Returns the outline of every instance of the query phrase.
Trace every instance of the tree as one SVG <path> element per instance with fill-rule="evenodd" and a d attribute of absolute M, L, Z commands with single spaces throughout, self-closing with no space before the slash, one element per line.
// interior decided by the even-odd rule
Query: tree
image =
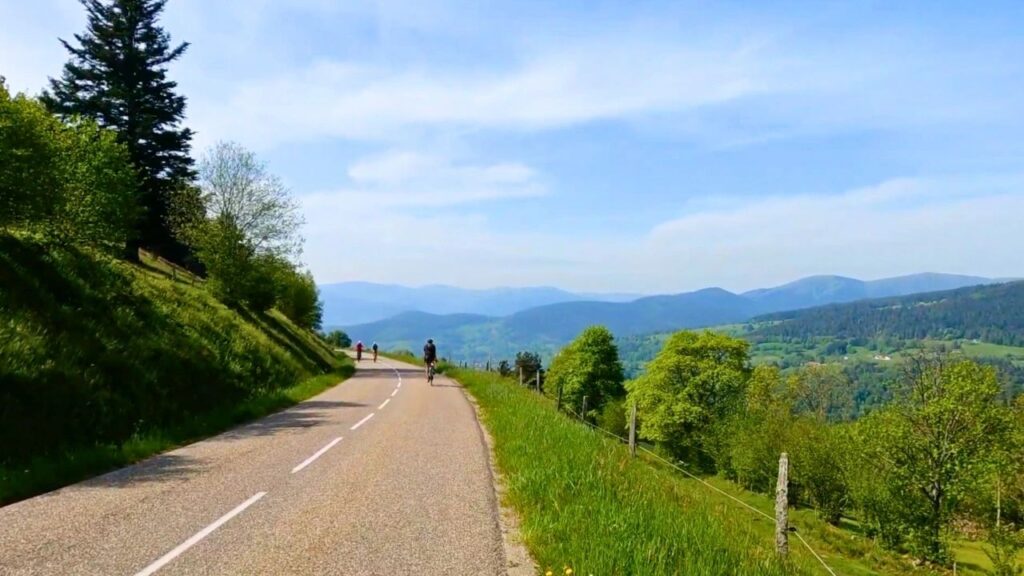
<path fill-rule="evenodd" d="M 713 468 L 717 449 L 717 430 L 738 407 L 743 395 L 748 376 L 748 344 L 742 340 L 710 332 L 698 333 L 681 331 L 671 335 L 657 356 L 648 364 L 645 374 L 626 384 L 629 402 L 636 404 L 641 417 L 639 433 L 641 437 L 654 441 L 675 456 L 708 468 Z"/>
<path fill-rule="evenodd" d="M 500 376 L 505 377 L 512 375 L 512 369 L 509 362 L 506 360 L 501 360 L 497 366 L 497 370 Z"/>
<path fill-rule="evenodd" d="M 554 358 L 549 369 L 545 393 L 554 397 L 561 391 L 564 401 L 570 406 L 581 406 L 583 396 L 588 397 L 588 411 L 595 414 L 600 412 L 606 401 L 623 397 L 625 391 L 623 387 L 624 376 L 613 334 L 604 326 L 593 326 L 586 329 L 572 342 L 561 350 Z"/>
<path fill-rule="evenodd" d="M 87 119 L 76 119 L 63 124 L 36 101 L 20 95 L 12 99 L 0 85 L 0 221 L 0 225 L 35 228 L 51 240 L 64 244 L 76 242 L 102 247 L 119 244 L 123 247 L 136 214 L 134 205 L 135 175 L 125 147 L 116 141 L 116 135 Z"/>
<path fill-rule="evenodd" d="M 328 333 L 325 338 L 328 343 L 338 348 L 349 348 L 352 344 L 351 338 L 344 331 L 335 329 Z"/>
<path fill-rule="evenodd" d="M 50 79 L 50 90 L 41 97 L 47 107 L 66 118 L 81 116 L 95 120 L 102 127 L 115 129 L 120 142 L 126 145 L 132 162 L 138 171 L 140 183 L 138 202 L 143 212 L 127 245 L 127 256 L 134 259 L 138 246 L 146 246 L 159 250 L 169 257 L 180 259 L 184 252 L 171 233 L 167 219 L 170 194 L 183 183 L 195 177 L 189 152 L 192 130 L 179 127 L 185 113 L 185 98 L 175 93 L 176 83 L 167 79 L 167 66 L 179 58 L 188 47 L 187 42 L 171 47 L 169 35 L 156 23 L 168 0 L 81 0 L 88 14 L 87 32 L 75 35 L 77 46 L 61 41 L 71 57 L 64 67 L 61 79 Z"/>
<path fill-rule="evenodd" d="M 516 354 L 515 363 L 514 365 L 517 373 L 521 373 L 526 381 L 530 381 L 531 379 L 535 378 L 537 373 L 541 371 L 542 367 L 540 356 L 536 353 L 525 351 L 521 351 Z"/>
<path fill-rule="evenodd" d="M 307 329 L 318 329 L 321 325 L 323 311 L 318 289 L 312 276 L 308 271 L 304 272 L 290 269 L 280 279 L 280 292 L 277 299 L 276 307 L 280 311 L 297 325 Z"/>
<path fill-rule="evenodd" d="M 919 359 L 905 375 L 906 395 L 891 406 L 870 415 L 860 423 L 862 430 L 859 439 L 864 448 L 862 464 L 871 469 L 877 491 L 883 491 L 889 495 L 886 505 L 896 504 L 895 509 L 876 511 L 876 522 L 899 523 L 906 528 L 913 551 L 923 558 L 939 562 L 946 562 L 948 551 L 945 538 L 949 523 L 960 502 L 974 489 L 990 469 L 997 447 L 1008 441 L 1009 421 L 1005 409 L 996 403 L 1000 388 L 995 370 L 967 360 L 951 363 L 943 359 Z"/>
<path fill-rule="evenodd" d="M 203 203 L 209 216 L 214 219 L 222 219 L 236 227 L 246 245 L 255 253 L 271 254 L 284 258 L 297 256 L 301 250 L 302 238 L 298 233 L 303 223 L 298 207 L 287 189 L 277 177 L 267 172 L 265 165 L 251 152 L 236 143 L 220 142 L 204 154 L 199 164 L 200 187 Z"/>

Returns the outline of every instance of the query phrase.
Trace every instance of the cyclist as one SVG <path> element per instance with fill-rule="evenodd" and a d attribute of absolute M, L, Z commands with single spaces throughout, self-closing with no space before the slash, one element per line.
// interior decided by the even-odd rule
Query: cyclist
<path fill-rule="evenodd" d="M 356 345 L 356 358 L 357 362 L 361 361 L 362 354 L 364 346 L 362 342 L 358 341 Z"/>
<path fill-rule="evenodd" d="M 436 353 L 436 347 L 432 339 L 428 339 L 423 348 L 423 356 L 428 378 L 428 382 L 432 382 L 432 368 L 436 362 L 437 358 Z"/>
<path fill-rule="evenodd" d="M 373 342 L 372 347 L 373 358 L 373 362 L 375 363 L 377 362 L 378 354 L 378 344 L 375 342 Z"/>

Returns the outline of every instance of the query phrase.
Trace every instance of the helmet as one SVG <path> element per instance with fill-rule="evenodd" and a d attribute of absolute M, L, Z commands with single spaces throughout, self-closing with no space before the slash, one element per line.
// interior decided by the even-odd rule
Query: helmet
<path fill-rule="evenodd" d="M 433 340 L 428 338 L 427 343 L 432 344 L 433 344 Z"/>

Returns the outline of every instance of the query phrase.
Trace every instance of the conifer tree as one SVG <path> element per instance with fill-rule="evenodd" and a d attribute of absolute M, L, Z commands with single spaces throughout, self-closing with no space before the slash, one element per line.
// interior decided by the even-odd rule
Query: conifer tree
<path fill-rule="evenodd" d="M 94 119 L 102 126 L 116 130 L 120 141 L 126 145 L 139 176 L 138 203 L 142 214 L 126 247 L 128 257 L 133 258 L 140 246 L 152 248 L 173 259 L 181 259 L 186 251 L 174 238 L 166 219 L 173 191 L 194 178 L 193 161 L 189 155 L 192 131 L 181 126 L 187 100 L 174 92 L 177 84 L 167 78 L 167 67 L 187 50 L 188 43 L 171 46 L 170 36 L 156 23 L 168 0 L 80 0 L 88 13 L 87 32 L 75 35 L 76 45 L 60 40 L 71 56 L 60 79 L 50 79 L 50 91 L 43 94 L 42 100 L 54 112 L 66 117 L 82 116 Z"/>

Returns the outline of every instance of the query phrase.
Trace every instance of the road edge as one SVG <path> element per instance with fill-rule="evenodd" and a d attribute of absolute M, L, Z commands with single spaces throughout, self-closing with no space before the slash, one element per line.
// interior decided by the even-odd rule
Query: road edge
<path fill-rule="evenodd" d="M 497 467 L 493 439 L 483 422 L 480 407 L 473 395 L 459 382 L 461 391 L 473 409 L 476 423 L 486 448 L 494 496 L 498 509 L 498 522 L 504 551 L 506 574 L 510 576 L 533 576 L 539 573 L 539 568 L 523 543 L 519 529 L 520 521 L 516 512 L 505 503 L 506 486 L 504 476 Z"/>

